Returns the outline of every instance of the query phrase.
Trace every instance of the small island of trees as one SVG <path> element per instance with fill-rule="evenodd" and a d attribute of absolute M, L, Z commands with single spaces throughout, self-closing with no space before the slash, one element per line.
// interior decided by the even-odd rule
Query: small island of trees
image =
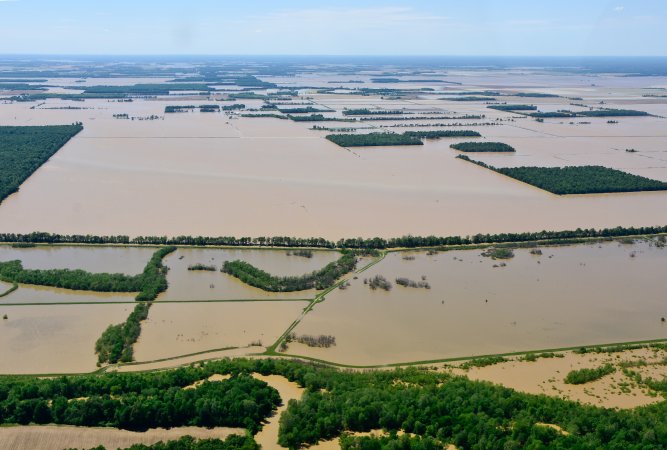
<path fill-rule="evenodd" d="M 333 286 L 340 277 L 353 270 L 356 266 L 357 259 L 354 252 L 346 250 L 338 260 L 328 264 L 323 268 L 301 276 L 290 276 L 282 277 L 272 275 L 244 261 L 238 260 L 224 262 L 221 271 L 237 278 L 242 282 L 269 292 L 291 292 L 312 289 L 322 290 Z"/>
<path fill-rule="evenodd" d="M 515 152 L 515 149 L 511 146 L 507 144 L 499 142 L 463 142 L 450 145 L 453 149 L 465 152 Z"/>
<path fill-rule="evenodd" d="M 384 146 L 411 145 L 423 145 L 423 143 L 419 138 L 402 134 L 388 133 L 371 133 L 367 134 L 335 134 L 327 135 L 326 139 L 342 147 Z"/>

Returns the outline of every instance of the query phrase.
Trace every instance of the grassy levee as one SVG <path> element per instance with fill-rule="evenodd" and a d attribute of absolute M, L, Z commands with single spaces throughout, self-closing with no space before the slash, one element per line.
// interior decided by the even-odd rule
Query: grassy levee
<path fill-rule="evenodd" d="M 124 366 L 132 366 L 150 364 L 169 361 L 195 356 L 216 352 L 238 349 L 239 347 L 232 346 L 212 349 L 169 357 L 152 360 L 144 361 L 140 361 L 120 362 L 112 365 L 108 365 L 103 368 L 105 372 L 115 367 Z"/>
<path fill-rule="evenodd" d="M 632 341 L 591 345 L 563 347 L 558 348 L 538 349 L 512 352 L 466 356 L 425 360 L 392 363 L 372 365 L 357 365 L 338 363 L 321 359 L 300 355 L 284 353 L 276 353 L 275 356 L 278 356 L 300 360 L 306 360 L 334 367 L 357 369 L 372 369 L 393 368 L 417 366 L 467 361 L 484 358 L 521 356 L 533 353 L 563 352 L 580 350 L 620 346 L 629 346 L 646 344 L 647 348 L 650 344 L 663 343 L 667 343 L 667 338 L 647 340 Z"/>

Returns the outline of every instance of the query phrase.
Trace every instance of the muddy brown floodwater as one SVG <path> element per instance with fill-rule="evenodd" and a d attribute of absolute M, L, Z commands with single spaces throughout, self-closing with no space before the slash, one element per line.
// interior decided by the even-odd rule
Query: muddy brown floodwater
<path fill-rule="evenodd" d="M 307 302 L 299 301 L 282 302 L 274 301 L 256 302 L 172 303 L 155 303 L 151 309 L 147 320 L 142 323 L 142 333 L 135 347 L 135 360 L 143 362 L 229 347 L 245 347 L 256 344 L 253 348 L 258 353 L 264 351 L 264 347 L 273 343 L 290 325 L 307 305 Z"/>
<path fill-rule="evenodd" d="M 95 341 L 109 325 L 123 322 L 135 306 L 130 304 L 29 306 L 4 306 L 0 302 L 0 315 L 7 315 L 7 319 L 0 319 L 0 373 L 7 374 L 36 373 L 64 373 L 87 372 L 95 370 L 97 358 L 94 352 Z"/>
<path fill-rule="evenodd" d="M 660 319 L 667 311 L 664 301 L 665 283 L 661 270 L 667 262 L 667 249 L 658 247 L 651 242 L 640 242 L 633 245 L 608 242 L 601 244 L 542 248 L 542 256 L 532 255 L 528 249 L 515 250 L 515 258 L 504 261 L 482 257 L 479 250 L 443 252 L 430 256 L 423 252 L 391 253 L 385 259 L 362 274 L 345 290 L 336 290 L 307 314 L 295 330 L 296 334 L 334 335 L 337 344 L 329 348 L 311 348 L 301 344 L 290 344 L 289 353 L 314 357 L 343 364 L 364 365 L 405 362 L 629 341 L 666 338 L 667 327 Z M 362 280 L 380 274 L 394 285 L 392 291 L 372 290 Z M 424 275 L 432 289 L 407 288 L 395 284 L 397 276 L 419 281 Z"/>
<path fill-rule="evenodd" d="M 356 236 L 447 235 L 600 227 L 657 225 L 667 223 L 667 192 L 559 197 L 457 159 L 448 145 L 464 139 L 429 141 L 423 146 L 343 149 L 323 138 L 327 133 L 309 130 L 313 123 L 295 123 L 288 120 L 229 117 L 224 114 L 164 114 L 164 106 L 193 100 L 162 99 L 140 100 L 126 103 L 91 100 L 76 103 L 87 110 L 48 110 L 43 108 L 66 106 L 73 102 L 50 100 L 35 110 L 31 102 L 0 105 L 0 122 L 15 125 L 84 122 L 84 129 L 21 186 L 21 190 L 0 204 L 0 231 L 149 235 L 320 236 L 333 239 Z M 585 105 L 651 111 L 656 117 L 619 117 L 610 125 L 606 119 L 536 120 L 489 109 L 485 103 L 444 100 L 440 92 L 403 99 L 312 93 L 313 104 L 336 109 L 339 116 L 343 107 L 401 109 L 417 114 L 431 112 L 450 115 L 477 114 L 498 126 L 464 126 L 482 132 L 483 139 L 505 141 L 518 149 L 514 155 L 479 156 L 482 160 L 503 166 L 600 164 L 667 181 L 666 100 L 642 97 L 644 87 L 666 85 L 665 77 L 564 76 L 560 74 L 458 71 L 447 76 L 464 84 L 456 89 L 503 89 L 507 91 L 551 92 L 564 96 L 581 96 Z M 503 97 L 509 103 L 534 103 L 543 110 L 582 109 L 566 97 L 544 99 Z M 112 114 L 159 115 L 159 120 L 116 120 Z M 407 122 L 362 121 L 353 125 L 374 128 Z M 400 84 L 400 88 L 421 87 L 420 82 Z M 419 123 L 438 123 L 421 114 Z M 636 148 L 638 153 L 626 153 L 625 148 Z M 343 126 L 332 121 L 323 126 Z M 327 86 L 326 76 L 318 82 Z M 248 101 L 255 108 L 260 102 Z"/>

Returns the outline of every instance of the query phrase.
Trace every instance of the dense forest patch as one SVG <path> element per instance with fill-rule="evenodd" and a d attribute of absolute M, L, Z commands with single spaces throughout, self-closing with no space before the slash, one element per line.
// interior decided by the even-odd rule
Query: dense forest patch
<path fill-rule="evenodd" d="M 558 195 L 600 193 L 651 191 L 667 190 L 667 183 L 601 166 L 536 167 L 497 168 L 469 158 L 463 155 L 457 157 L 532 185 Z"/>
<path fill-rule="evenodd" d="M 367 134 L 335 134 L 327 135 L 326 139 L 342 147 L 384 146 L 411 145 L 424 145 L 419 138 L 403 134 L 387 133 L 369 133 Z"/>
<path fill-rule="evenodd" d="M 451 148 L 461 151 L 466 152 L 515 152 L 515 149 L 511 146 L 507 144 L 499 142 L 463 142 L 450 145 Z"/>
<path fill-rule="evenodd" d="M 22 183 L 75 135 L 83 129 L 81 123 L 70 125 L 44 126 L 0 126 L 0 203 L 8 196 L 17 191 Z"/>

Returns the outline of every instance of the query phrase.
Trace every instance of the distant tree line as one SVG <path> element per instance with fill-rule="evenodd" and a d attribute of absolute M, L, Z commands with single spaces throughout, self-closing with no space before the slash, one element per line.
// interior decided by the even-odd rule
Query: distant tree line
<path fill-rule="evenodd" d="M 342 147 L 384 146 L 411 145 L 423 145 L 423 143 L 419 138 L 403 134 L 387 133 L 370 133 L 366 134 L 335 134 L 327 135 L 326 139 Z"/>
<path fill-rule="evenodd" d="M 327 109 L 316 108 L 311 106 L 306 107 L 288 108 L 283 108 L 279 107 L 277 108 L 281 113 L 292 114 L 317 113 L 328 112 L 332 112 L 331 110 Z"/>
<path fill-rule="evenodd" d="M 373 110 L 366 108 L 358 108 L 356 109 L 345 109 L 342 111 L 343 115 L 350 116 L 376 115 L 400 115 L 406 113 L 402 110 Z"/>
<path fill-rule="evenodd" d="M 561 110 L 553 112 L 538 112 L 527 114 L 531 117 L 540 118 L 563 118 L 586 117 L 614 117 L 637 116 L 648 116 L 649 114 L 643 111 L 623 109 L 604 109 L 577 111 L 575 112 L 567 110 Z"/>
<path fill-rule="evenodd" d="M 241 114 L 241 117 L 248 118 L 271 118 L 284 119 L 288 119 L 288 117 L 284 115 L 278 114 L 265 113 L 261 113 L 259 114 Z"/>
<path fill-rule="evenodd" d="M 517 111 L 533 111 L 537 110 L 537 106 L 533 105 L 517 104 L 511 105 L 513 104 L 498 104 L 496 105 L 488 105 L 487 108 L 502 111 L 508 112 Z"/>
<path fill-rule="evenodd" d="M 157 95 L 167 95 L 172 91 L 187 91 L 208 92 L 214 89 L 205 83 L 155 83 L 151 84 L 120 85 L 110 86 L 101 85 L 85 87 L 84 94 L 92 94 L 96 95 L 103 94 L 148 95 L 152 96 Z"/>
<path fill-rule="evenodd" d="M 515 152 L 515 149 L 511 146 L 507 144 L 499 142 L 463 142 L 461 143 L 456 143 L 449 146 L 452 148 L 460 151 L 467 152 Z"/>
<path fill-rule="evenodd" d="M 470 96 L 459 96 L 461 97 L 455 97 L 447 98 L 445 99 L 451 101 L 466 102 L 491 101 L 495 101 L 496 99 L 492 97 Z"/>
<path fill-rule="evenodd" d="M 479 132 L 471 130 L 433 130 L 431 131 L 407 131 L 402 134 L 406 136 L 419 138 L 428 139 L 433 139 L 453 137 L 481 137 L 481 134 Z"/>

